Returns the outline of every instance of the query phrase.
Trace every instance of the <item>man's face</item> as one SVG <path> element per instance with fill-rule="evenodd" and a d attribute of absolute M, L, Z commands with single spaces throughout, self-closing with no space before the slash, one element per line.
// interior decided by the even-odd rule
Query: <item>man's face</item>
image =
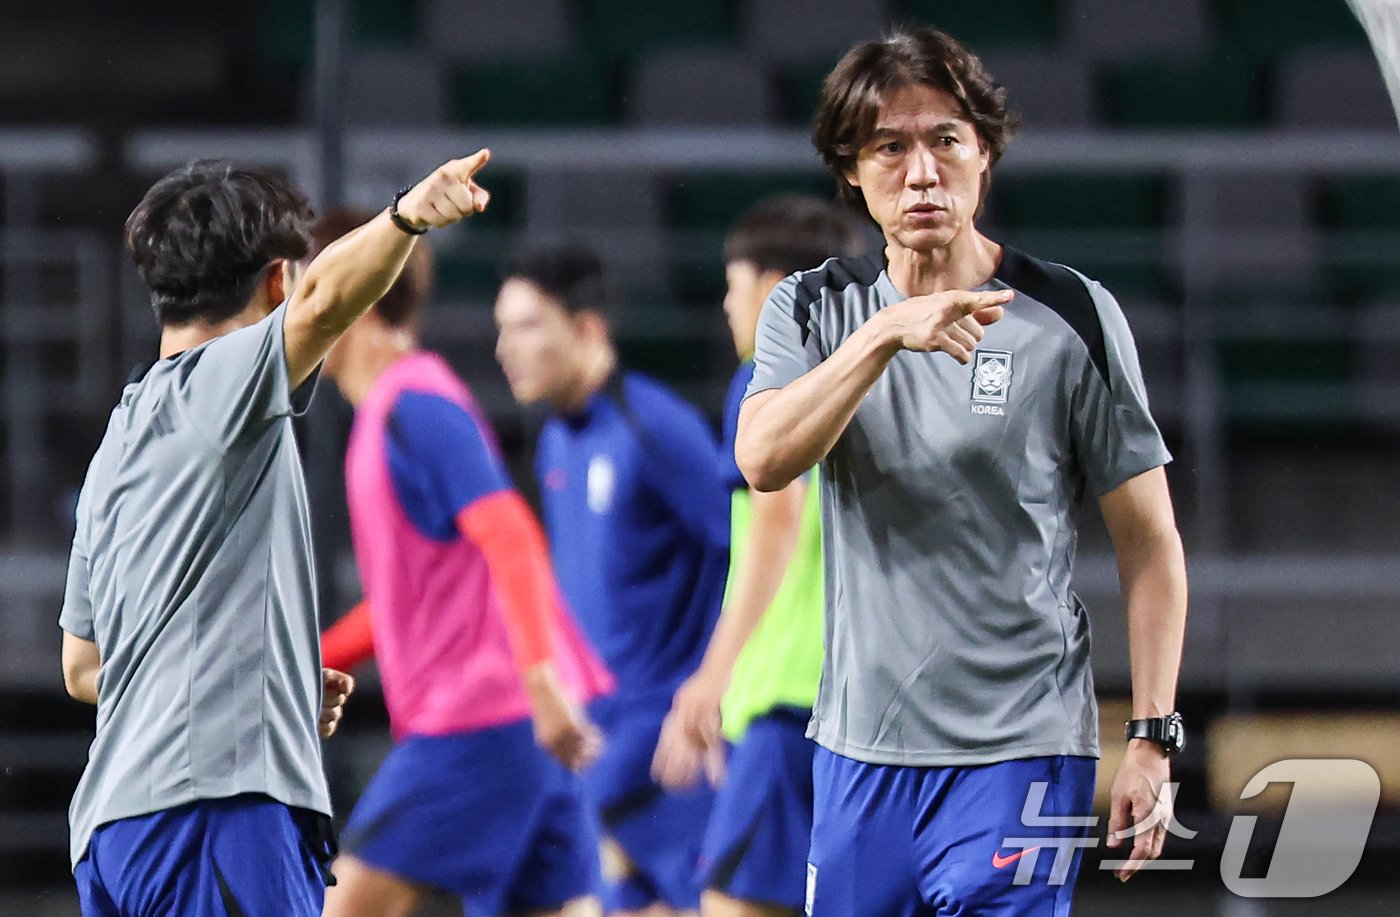
<path fill-rule="evenodd" d="M 752 261 L 731 261 L 726 264 L 726 293 L 723 303 L 724 312 L 729 325 L 737 353 L 742 361 L 749 359 L 754 355 L 756 328 L 762 307 L 773 287 L 781 277 L 774 272 L 761 272 Z"/>
<path fill-rule="evenodd" d="M 966 120 L 956 100 L 948 93 L 918 83 L 895 90 L 881 109 L 872 135 L 858 154 L 854 169 L 845 178 L 861 190 L 868 209 L 886 237 L 911 250 L 926 252 L 945 247 L 970 225 L 979 205 L 981 177 L 989 166 L 989 154 L 982 147 L 973 125 Z"/>
<path fill-rule="evenodd" d="M 511 277 L 502 285 L 496 300 L 494 312 L 498 335 L 496 354 L 515 399 L 522 404 L 532 404 L 542 401 L 558 402 L 571 389 L 576 378 L 580 338 L 579 324 L 557 300 L 526 280 Z"/>

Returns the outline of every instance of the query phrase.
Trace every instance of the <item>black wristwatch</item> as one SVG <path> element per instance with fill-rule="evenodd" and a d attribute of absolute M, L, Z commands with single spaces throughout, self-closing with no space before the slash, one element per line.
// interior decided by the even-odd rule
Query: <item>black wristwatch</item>
<path fill-rule="evenodd" d="M 411 190 L 413 186 L 407 186 L 397 192 L 393 199 L 389 212 L 390 219 L 396 227 L 406 234 L 414 236 L 425 234 L 430 227 L 426 226 L 420 228 L 416 228 L 401 216 L 398 211 L 398 206 L 401 198 Z"/>
<path fill-rule="evenodd" d="M 1177 711 L 1166 716 L 1131 720 L 1125 724 L 1125 736 L 1127 740 L 1144 739 L 1162 747 L 1168 755 L 1175 755 L 1183 749 L 1186 739 L 1182 716 Z"/>

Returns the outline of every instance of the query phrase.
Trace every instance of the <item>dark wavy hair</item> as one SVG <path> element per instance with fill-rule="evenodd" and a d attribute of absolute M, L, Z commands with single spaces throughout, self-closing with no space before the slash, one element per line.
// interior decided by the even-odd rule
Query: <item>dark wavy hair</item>
<path fill-rule="evenodd" d="M 610 278 L 602 260 L 594 250 L 579 243 L 565 242 L 526 249 L 515 254 L 508 262 L 502 272 L 502 281 L 513 279 L 525 280 L 559 302 L 566 311 L 572 314 L 587 310 L 609 318 L 611 311 Z"/>
<path fill-rule="evenodd" d="M 425 235 L 419 239 L 411 251 L 401 273 L 389 289 L 369 311 L 391 327 L 417 329 L 424 308 L 432 293 L 434 256 Z M 313 258 L 335 241 L 372 219 L 375 214 L 346 208 L 332 209 L 311 228 L 312 244 L 308 257 Z"/>
<path fill-rule="evenodd" d="M 812 142 L 837 182 L 842 200 L 860 215 L 869 215 L 862 194 L 845 177 L 854 168 L 858 155 L 873 134 L 882 104 L 897 90 L 912 85 L 923 85 L 946 92 L 956 99 L 994 165 L 1000 160 L 1020 119 L 1007 108 L 1006 90 L 993 80 L 980 59 L 950 35 L 933 27 L 899 31 L 880 41 L 869 41 L 854 46 L 843 56 L 823 82 L 812 131 Z M 979 205 L 987 197 L 991 168 L 983 174 Z"/>
<path fill-rule="evenodd" d="M 201 160 L 172 171 L 153 185 L 126 221 L 124 238 L 140 276 L 151 291 L 153 312 L 163 326 L 181 326 L 197 321 L 220 323 L 246 308 L 266 267 L 277 259 L 303 259 L 309 248 L 313 214 L 308 200 L 283 179 L 216 160 Z"/>

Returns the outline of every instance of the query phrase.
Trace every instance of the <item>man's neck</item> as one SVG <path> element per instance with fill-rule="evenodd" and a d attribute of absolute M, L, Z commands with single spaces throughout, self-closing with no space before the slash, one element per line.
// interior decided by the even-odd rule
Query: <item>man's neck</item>
<path fill-rule="evenodd" d="M 590 399 L 606 385 L 608 380 L 617 369 L 617 354 L 610 342 L 591 345 L 582 362 L 582 366 L 575 385 L 554 403 L 555 409 L 564 414 L 576 414 L 582 411 Z"/>
<path fill-rule="evenodd" d="M 385 371 L 416 349 L 416 345 L 412 341 L 391 339 L 391 343 L 376 350 L 364 360 L 360 366 L 343 370 L 335 381 L 342 394 L 352 406 L 358 407 Z"/>
<path fill-rule="evenodd" d="M 954 238 L 947 246 L 927 251 L 915 251 L 891 242 L 886 249 L 890 280 L 901 293 L 910 297 L 958 289 L 973 289 L 989 281 L 995 273 L 1001 257 L 1002 247 L 973 229 Z"/>
<path fill-rule="evenodd" d="M 257 322 L 268 314 L 265 301 L 260 297 L 256 297 L 239 313 L 220 322 L 198 320 L 177 326 L 163 326 L 159 344 L 159 357 L 163 359 L 194 348 L 206 342 Z"/>

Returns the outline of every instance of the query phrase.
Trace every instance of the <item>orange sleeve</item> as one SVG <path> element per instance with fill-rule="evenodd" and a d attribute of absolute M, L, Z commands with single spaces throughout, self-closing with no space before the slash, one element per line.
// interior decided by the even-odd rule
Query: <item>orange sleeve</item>
<path fill-rule="evenodd" d="M 558 608 L 558 598 L 543 531 L 523 498 L 514 490 L 505 490 L 480 498 L 459 512 L 457 520 L 460 531 L 474 542 L 483 553 L 503 609 L 507 630 L 517 667 L 522 672 L 553 658 L 552 631 Z"/>
<path fill-rule="evenodd" d="M 373 637 L 368 601 L 361 601 L 322 634 L 322 662 L 325 667 L 343 671 L 347 671 L 373 658 Z"/>

